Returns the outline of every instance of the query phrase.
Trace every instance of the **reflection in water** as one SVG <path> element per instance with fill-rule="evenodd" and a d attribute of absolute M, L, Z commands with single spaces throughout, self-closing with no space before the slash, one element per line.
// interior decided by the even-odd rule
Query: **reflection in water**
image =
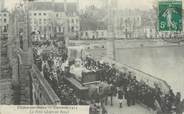
<path fill-rule="evenodd" d="M 118 49 L 117 52 L 117 61 L 119 61 L 124 64 L 126 64 L 133 67 L 141 70 L 147 73 L 151 74 L 160 78 L 168 82 L 168 84 L 172 87 L 174 92 L 178 92 L 177 91 L 181 92 L 183 99 L 184 97 L 184 47 L 181 47 L 174 46 L 170 47 L 156 47 L 144 48 L 124 49 Z"/>

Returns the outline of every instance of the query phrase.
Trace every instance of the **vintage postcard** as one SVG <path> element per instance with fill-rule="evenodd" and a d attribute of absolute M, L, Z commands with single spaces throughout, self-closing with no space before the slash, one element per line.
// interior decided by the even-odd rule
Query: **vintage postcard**
<path fill-rule="evenodd" d="M 184 23 L 184 13 L 183 0 L 0 0 L 0 98 L 0 114 L 184 114 L 184 31 L 183 27 Z"/>

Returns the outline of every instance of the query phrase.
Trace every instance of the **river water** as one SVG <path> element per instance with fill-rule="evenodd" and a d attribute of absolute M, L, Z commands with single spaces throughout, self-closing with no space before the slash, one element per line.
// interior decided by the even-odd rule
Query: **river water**
<path fill-rule="evenodd" d="M 116 60 L 120 62 L 121 63 L 126 64 L 133 67 L 141 70 L 145 72 L 160 78 L 164 80 L 170 85 L 174 92 L 181 92 L 182 96 L 183 99 L 184 97 L 184 47 L 180 46 L 170 46 L 168 47 L 149 47 L 137 48 L 121 49 L 117 49 L 116 54 Z"/>

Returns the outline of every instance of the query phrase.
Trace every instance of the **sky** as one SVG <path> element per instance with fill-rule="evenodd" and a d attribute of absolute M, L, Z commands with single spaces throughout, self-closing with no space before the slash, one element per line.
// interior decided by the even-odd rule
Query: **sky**
<path fill-rule="evenodd" d="M 152 6 L 154 0 L 118 0 L 119 8 L 124 9 L 125 7 L 125 9 L 129 8 L 131 9 L 135 8 L 144 9 L 150 9 Z M 106 1 L 104 0 L 79 0 L 79 6 L 81 9 L 86 8 L 84 7 L 91 5 L 89 4 L 94 4 L 100 7 L 103 3 L 100 1 Z M 15 5 L 15 3 L 19 0 L 5 0 L 5 6 L 9 8 L 13 8 Z M 68 2 L 73 1 L 78 1 L 76 0 L 68 0 Z M 60 1 L 64 1 L 62 0 L 54 0 L 58 2 Z M 41 1 L 50 1 L 48 0 L 38 0 Z"/>
<path fill-rule="evenodd" d="M 118 0 L 118 5 L 120 6 L 117 6 L 121 9 L 143 9 L 141 10 L 151 9 L 154 3 L 155 5 L 157 0 Z M 105 0 L 79 0 L 79 5 L 80 9 L 84 9 L 85 7 L 91 5 L 89 4 L 94 4 L 100 7 L 100 6 L 104 4 L 102 1 L 107 1 Z M 9 8 L 9 9 L 14 7 L 16 2 L 19 0 L 5 0 L 5 6 Z M 61 2 L 65 0 L 63 0 L 54 0 L 57 2 Z M 52 1 L 50 0 L 35 0 L 38 1 Z M 74 1 L 78 1 L 76 0 L 66 0 L 69 2 Z M 184 3 L 184 0 L 182 0 L 183 1 Z M 0 0 L 1 1 L 3 0 Z"/>

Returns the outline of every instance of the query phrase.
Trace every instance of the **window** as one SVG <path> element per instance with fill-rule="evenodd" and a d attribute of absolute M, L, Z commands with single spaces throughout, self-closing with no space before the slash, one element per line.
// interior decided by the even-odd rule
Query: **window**
<path fill-rule="evenodd" d="M 95 39 L 95 35 L 94 36 L 93 34 L 92 39 Z"/>
<path fill-rule="evenodd" d="M 7 15 L 8 14 L 4 14 L 5 18 Z"/>
<path fill-rule="evenodd" d="M 74 23 L 74 19 L 72 19 L 72 23 Z"/>
<path fill-rule="evenodd" d="M 42 26 L 39 26 L 39 30 L 42 31 Z"/>
<path fill-rule="evenodd" d="M 38 24 L 38 23 L 37 19 L 34 19 L 34 24 Z"/>
<path fill-rule="evenodd" d="M 43 13 L 44 16 L 46 16 L 46 13 Z"/>
<path fill-rule="evenodd" d="M 41 13 L 38 14 L 41 16 Z"/>
<path fill-rule="evenodd" d="M 99 32 L 96 32 L 96 36 L 98 37 L 99 36 Z"/>
<path fill-rule="evenodd" d="M 4 23 L 8 22 L 6 21 L 8 20 L 4 19 Z"/>
<path fill-rule="evenodd" d="M 2 31 L 7 32 L 7 26 L 2 27 L 5 29 Z"/>
<path fill-rule="evenodd" d="M 76 26 L 76 31 L 78 31 L 78 26 Z"/>
<path fill-rule="evenodd" d="M 44 24 L 46 24 L 47 19 L 44 19 Z"/>
<path fill-rule="evenodd" d="M 88 32 L 84 33 L 87 35 L 85 36 L 88 36 Z"/>
<path fill-rule="evenodd" d="M 138 16 L 137 21 L 139 21 L 139 17 Z"/>
<path fill-rule="evenodd" d="M 71 31 L 74 32 L 74 27 L 72 25 Z"/>
<path fill-rule="evenodd" d="M 61 32 L 61 27 L 59 25 L 59 32 Z"/>
<path fill-rule="evenodd" d="M 83 32 L 81 32 L 81 36 L 83 36 Z"/>
<path fill-rule="evenodd" d="M 101 35 L 104 36 L 104 32 L 101 32 Z"/>
<path fill-rule="evenodd" d="M 34 13 L 34 16 L 38 15 L 36 14 L 38 13 Z"/>
<path fill-rule="evenodd" d="M 56 17 L 59 17 L 59 14 L 57 12 Z"/>
<path fill-rule="evenodd" d="M 68 32 L 70 32 L 70 27 L 68 27 Z"/>

